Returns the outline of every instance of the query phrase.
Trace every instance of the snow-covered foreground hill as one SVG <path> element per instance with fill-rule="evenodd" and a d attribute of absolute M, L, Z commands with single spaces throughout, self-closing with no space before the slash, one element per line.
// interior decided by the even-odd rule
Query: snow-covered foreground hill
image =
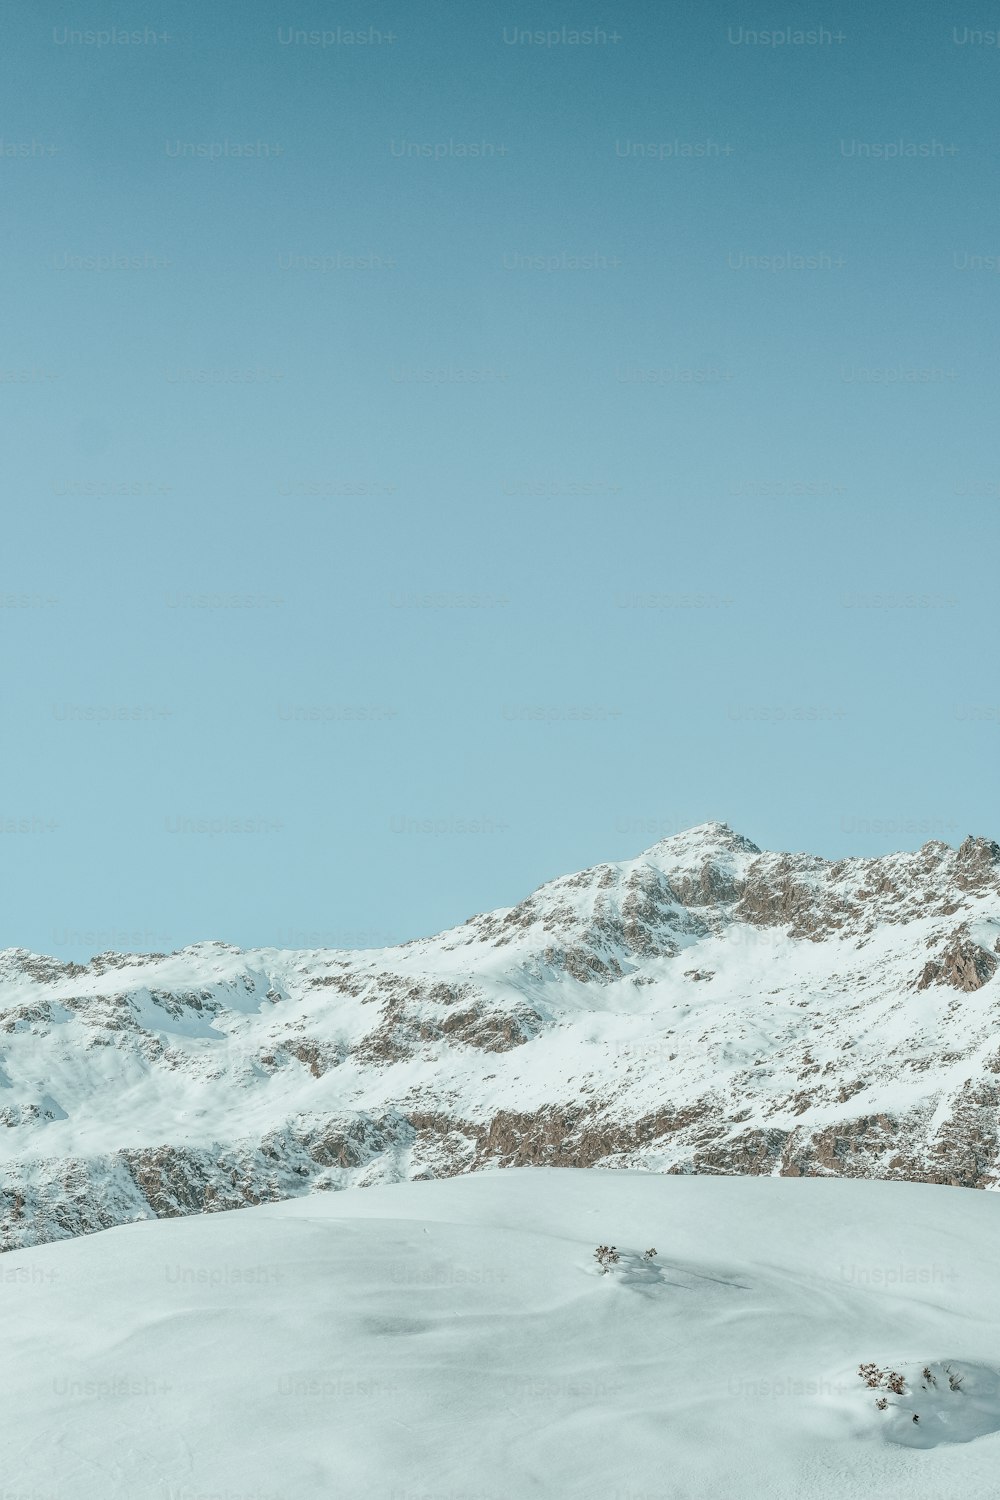
<path fill-rule="evenodd" d="M 8 948 L 0 958 L 0 1249 L 31 1244 L 142 1218 L 223 1209 L 319 1191 L 525 1164 L 638 1166 L 674 1173 L 884 1177 L 996 1189 L 1000 1171 L 1000 845 L 980 837 L 875 859 L 840 860 L 766 852 L 718 822 L 661 841 L 635 858 L 552 880 L 512 908 L 480 915 L 434 937 L 373 951 L 239 949 L 201 943 L 170 955 L 104 955 L 78 966 Z"/>
<path fill-rule="evenodd" d="M 55 1500 L 743 1500 L 997 1500 L 1000 1470 L 1000 1302 L 996 1274 L 1000 1197 L 936 1185 L 531 1168 L 304 1198 L 235 1212 L 142 1223 L 11 1253 L 0 1261 L 3 1493 Z M 856 1370 L 869 1360 L 904 1375 L 906 1390 L 880 1412 Z M 608 1276 L 599 1274 L 592 1250 L 614 1243 L 621 1258 Z"/>

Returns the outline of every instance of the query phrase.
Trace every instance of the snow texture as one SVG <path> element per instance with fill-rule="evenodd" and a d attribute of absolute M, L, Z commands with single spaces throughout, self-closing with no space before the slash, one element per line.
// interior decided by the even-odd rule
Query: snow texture
<path fill-rule="evenodd" d="M 5 1494 L 75 1500 L 501 1500 L 996 1500 L 1000 1470 L 1000 1307 L 995 1270 L 1000 1204 L 997 1195 L 930 1185 L 814 1179 L 708 1177 L 533 1168 L 327 1194 L 233 1212 L 135 1224 L 0 1256 Z M 903 1373 L 907 1391 L 881 1411 L 857 1370 L 866 1361 Z M 592 1252 L 601 1243 L 617 1245 L 621 1260 L 602 1276 Z"/>

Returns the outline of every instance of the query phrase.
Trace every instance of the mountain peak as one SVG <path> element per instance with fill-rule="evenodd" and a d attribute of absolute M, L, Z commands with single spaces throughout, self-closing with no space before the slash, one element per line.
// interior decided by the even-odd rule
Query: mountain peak
<path fill-rule="evenodd" d="M 669 882 L 671 889 L 685 905 L 701 907 L 729 903 L 736 900 L 744 887 L 749 867 L 763 852 L 749 839 L 733 830 L 727 823 L 715 819 L 663 839 L 641 853 L 639 859 L 659 869 Z"/>
<path fill-rule="evenodd" d="M 758 855 L 762 852 L 758 846 L 745 836 L 734 831 L 727 822 L 712 820 L 663 838 L 643 852 L 644 854 L 671 855 L 696 855 L 701 851 L 707 856 L 724 852 Z"/>

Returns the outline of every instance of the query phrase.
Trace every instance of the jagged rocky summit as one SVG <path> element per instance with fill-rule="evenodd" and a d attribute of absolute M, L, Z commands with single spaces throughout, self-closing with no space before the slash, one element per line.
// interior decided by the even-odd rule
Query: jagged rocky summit
<path fill-rule="evenodd" d="M 226 1209 L 313 1191 L 535 1163 L 680 1173 L 810 1175 L 891 1178 L 997 1189 L 1000 1178 L 1000 844 L 970 835 L 957 849 L 933 840 L 917 851 L 832 862 L 811 855 L 765 852 L 723 823 L 708 823 L 657 843 L 632 860 L 605 864 L 546 883 L 514 907 L 479 915 L 440 935 L 374 951 L 236 949 L 223 943 L 198 944 L 171 955 L 102 954 L 83 966 L 8 948 L 0 954 L 0 1204 L 0 1248 L 39 1243 L 141 1218 Z"/>

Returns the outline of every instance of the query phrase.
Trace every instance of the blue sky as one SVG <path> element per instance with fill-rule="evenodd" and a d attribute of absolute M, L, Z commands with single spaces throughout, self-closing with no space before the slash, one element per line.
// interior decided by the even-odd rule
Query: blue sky
<path fill-rule="evenodd" d="M 0 62 L 5 311 L 0 370 L 6 520 L 0 586 L 3 668 L 2 944 L 80 960 L 101 949 L 171 948 L 213 937 L 247 946 L 401 941 L 515 899 L 554 874 L 636 852 L 671 831 L 719 817 L 767 847 L 863 855 L 1000 831 L 996 793 L 1000 690 L 996 672 L 997 412 L 997 17 L 985 6 L 871 14 L 855 3 L 816 8 L 626 5 L 295 4 L 50 6 L 7 16 Z"/>

